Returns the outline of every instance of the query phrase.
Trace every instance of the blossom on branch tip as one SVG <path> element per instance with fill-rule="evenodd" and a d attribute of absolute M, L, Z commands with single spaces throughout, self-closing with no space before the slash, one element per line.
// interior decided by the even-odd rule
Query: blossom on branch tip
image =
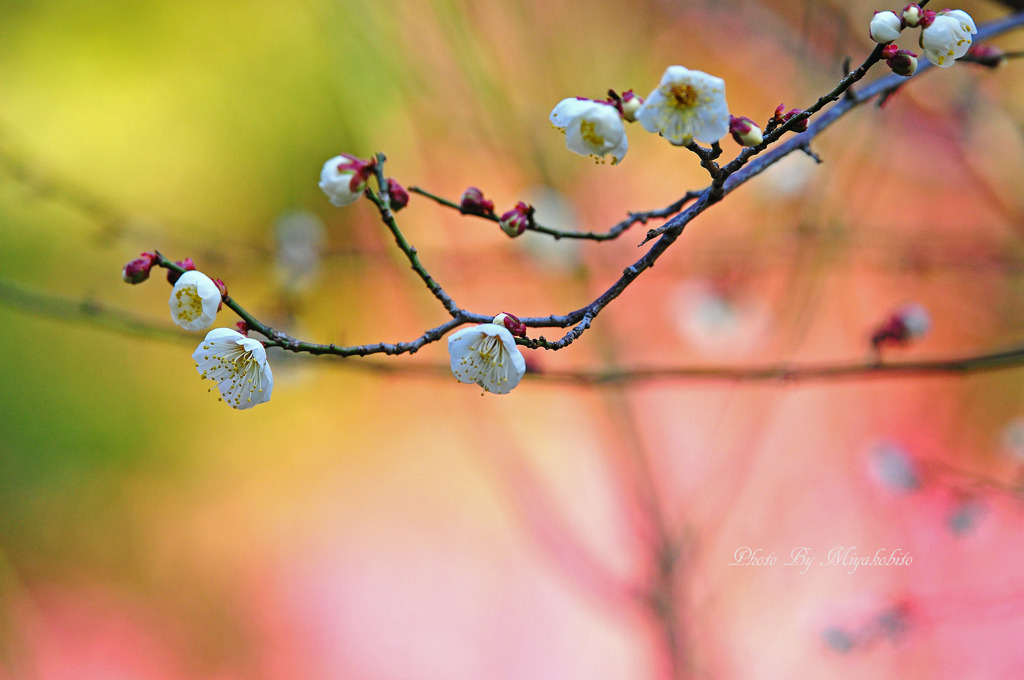
<path fill-rule="evenodd" d="M 476 187 L 468 187 L 461 196 L 459 209 L 462 214 L 468 214 L 481 215 L 485 216 L 494 214 L 494 205 L 493 201 L 486 199 L 481 190 Z"/>
<path fill-rule="evenodd" d="M 961 10 L 946 10 L 935 15 L 929 22 L 927 17 L 920 23 L 924 26 L 919 43 L 924 51 L 924 56 L 930 61 L 943 68 L 951 67 L 956 60 L 965 55 L 971 46 L 973 34 L 977 33 L 976 25 L 970 15 Z"/>
<path fill-rule="evenodd" d="M 628 141 L 619 111 L 614 105 L 604 102 L 578 98 L 567 98 L 558 103 L 548 117 L 553 125 L 564 132 L 568 149 L 580 155 L 588 155 L 600 160 L 606 155 L 611 155 L 613 165 L 622 160 L 628 149 Z"/>
<path fill-rule="evenodd" d="M 319 186 L 334 206 L 343 207 L 354 203 L 362 194 L 368 179 L 375 169 L 375 160 L 363 160 L 349 154 L 342 154 L 327 161 L 323 166 Z"/>
<path fill-rule="evenodd" d="M 518 385 L 526 371 L 526 362 L 511 333 L 505 326 L 505 315 L 499 314 L 493 322 L 462 329 L 451 335 L 448 341 L 451 371 L 459 382 L 479 385 L 486 392 L 505 395 Z"/>
<path fill-rule="evenodd" d="M 636 113 L 636 118 L 646 131 L 658 133 L 675 145 L 687 145 L 695 140 L 710 143 L 716 142 L 728 133 L 730 117 L 725 97 L 725 85 L 722 79 L 697 71 L 674 65 L 666 70 L 658 87 L 647 98 Z"/>
<path fill-rule="evenodd" d="M 499 220 L 499 225 L 503 232 L 511 238 L 514 238 L 522 234 L 533 221 L 534 208 L 520 200 L 513 209 L 502 214 Z"/>
<path fill-rule="evenodd" d="M 734 140 L 742 146 L 757 146 L 763 142 L 763 134 L 761 129 L 750 119 L 746 117 L 740 117 L 730 116 L 729 132 Z"/>
<path fill-rule="evenodd" d="M 154 255 L 153 253 L 144 252 L 137 258 L 127 263 L 122 270 L 122 278 L 126 283 L 135 284 L 141 283 L 149 278 L 150 272 L 152 267 Z"/>
<path fill-rule="evenodd" d="M 884 11 L 875 13 L 870 23 L 869 32 L 871 39 L 880 44 L 887 44 L 892 42 L 899 38 L 903 27 L 903 22 L 902 18 L 892 11 Z"/>
<path fill-rule="evenodd" d="M 175 283 L 170 296 L 169 305 L 172 318 L 176 324 L 189 331 L 202 330 L 212 325 L 221 303 L 221 293 L 216 284 L 204 274 L 195 270 L 183 273 Z"/>
<path fill-rule="evenodd" d="M 266 357 L 266 350 L 260 342 L 229 328 L 218 328 L 210 331 L 191 356 L 202 378 L 216 381 L 223 400 L 231 407 L 237 409 L 246 409 L 269 400 L 273 389 L 273 375 Z"/>

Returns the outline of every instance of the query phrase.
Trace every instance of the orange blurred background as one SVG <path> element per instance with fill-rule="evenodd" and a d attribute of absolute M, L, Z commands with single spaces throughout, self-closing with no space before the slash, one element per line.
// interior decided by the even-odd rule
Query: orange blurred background
<path fill-rule="evenodd" d="M 0 321 L 6 331 L 0 398 L 0 679 L 492 679 L 812 677 L 1008 678 L 1018 671 L 1024 620 L 1021 466 L 1024 459 L 1024 385 L 1019 368 L 955 377 L 864 377 L 831 382 L 639 381 L 587 387 L 545 379 L 553 371 L 867 360 L 871 333 L 897 306 L 914 301 L 929 310 L 933 331 L 915 344 L 885 354 L 895 360 L 979 354 L 1022 341 L 1024 93 L 1016 62 L 994 72 L 966 65 L 926 73 L 880 108 L 865 105 L 813 143 L 825 163 L 789 157 L 711 209 L 568 350 L 527 352 L 533 370 L 510 396 L 494 397 L 428 368 L 448 364 L 443 342 L 386 362 L 394 371 L 359 370 L 360 360 L 269 354 L 277 383 L 271 403 L 240 413 L 226 408 L 197 376 L 190 355 L 200 336 L 174 333 L 160 276 L 138 287 L 121 283 L 120 267 L 146 249 L 193 260 L 257 317 L 309 341 L 354 344 L 409 341 L 447 316 L 411 272 L 367 200 L 336 210 L 316 187 L 321 164 L 338 153 L 387 153 L 387 174 L 453 199 L 475 184 L 503 210 L 527 199 L 545 225 L 604 230 L 633 210 L 660 208 L 708 181 L 693 156 L 631 126 L 629 155 L 615 168 L 570 153 L 546 117 L 559 99 L 633 88 L 646 96 L 669 64 L 680 64 L 725 78 L 731 112 L 764 122 L 779 103 L 805 107 L 837 82 L 846 54 L 857 63 L 871 50 L 866 24 L 878 6 L 858 1 L 509 0 L 132 2 L 7 2 L 0 10 L 0 277 L 9 284 L 77 303 L 60 309 L 0 288 Z M 533 233 L 511 242 L 490 222 L 467 219 L 415 195 L 398 222 L 428 268 L 461 306 L 478 313 L 563 314 L 590 302 L 641 254 L 642 226 L 609 243 L 554 241 Z M 908 562 L 860 566 L 828 563 L 833 550 L 843 553 Z M 1003 15 L 998 3 L 963 0 L 978 23 Z M 136 318 L 150 331 L 110 327 Z M 996 43 L 1020 49 L 1019 33 Z"/>

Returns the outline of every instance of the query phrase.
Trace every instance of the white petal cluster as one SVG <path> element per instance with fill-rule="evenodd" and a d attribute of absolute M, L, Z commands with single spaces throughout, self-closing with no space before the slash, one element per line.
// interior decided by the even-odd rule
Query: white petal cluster
<path fill-rule="evenodd" d="M 216 381 L 223 400 L 234 409 L 245 409 L 269 401 L 273 387 L 273 375 L 266 357 L 266 350 L 260 342 L 231 329 L 219 328 L 210 331 L 192 355 L 201 378 Z"/>
<path fill-rule="evenodd" d="M 460 382 L 479 385 L 485 391 L 505 395 L 518 385 L 526 370 L 525 359 L 515 343 L 513 335 L 504 326 L 493 323 L 488 323 L 462 329 L 449 337 L 448 346 L 452 373 Z"/>
<path fill-rule="evenodd" d="M 892 11 L 882 11 L 875 14 L 871 20 L 869 30 L 870 36 L 876 43 L 883 44 L 887 44 L 892 42 L 899 38 L 903 25 L 902 19 Z"/>
<path fill-rule="evenodd" d="M 221 301 L 221 293 L 210 278 L 198 271 L 186 271 L 178 279 L 173 288 L 169 301 L 169 305 L 172 318 L 176 324 L 189 331 L 204 330 L 213 324 Z"/>
<path fill-rule="evenodd" d="M 924 51 L 924 56 L 933 63 L 944 68 L 951 67 L 955 61 L 966 54 L 972 43 L 972 35 L 977 33 L 977 29 L 972 17 L 962 10 L 950 10 L 937 15 L 932 23 L 922 31 L 920 43 Z"/>
<path fill-rule="evenodd" d="M 603 102 L 576 98 L 567 98 L 558 103 L 552 111 L 549 117 L 553 125 L 564 131 L 568 149 L 581 155 L 592 156 L 599 159 L 610 154 L 613 165 L 622 160 L 628 149 L 628 141 L 620 114 L 614 106 Z"/>
<path fill-rule="evenodd" d="M 325 163 L 322 169 L 319 186 L 329 199 L 332 204 L 338 207 L 344 207 L 355 202 L 360 198 L 366 183 L 358 173 L 359 166 L 352 162 L 359 160 L 346 154 L 331 158 Z"/>
<path fill-rule="evenodd" d="M 730 117 L 725 97 L 725 84 L 723 80 L 699 71 L 692 71 L 675 64 L 667 69 L 658 88 L 653 91 L 636 113 L 636 118 L 646 131 L 659 133 L 675 145 L 685 145 L 694 140 L 710 143 L 715 142 L 728 133 Z"/>

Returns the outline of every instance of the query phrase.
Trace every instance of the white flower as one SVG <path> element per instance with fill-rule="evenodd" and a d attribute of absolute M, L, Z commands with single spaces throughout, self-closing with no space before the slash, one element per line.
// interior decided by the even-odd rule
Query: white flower
<path fill-rule="evenodd" d="M 525 359 L 516 345 L 512 334 L 502 325 L 488 323 L 462 329 L 449 337 L 448 344 L 452 374 L 461 382 L 480 385 L 485 391 L 505 395 L 518 385 L 526 370 Z"/>
<path fill-rule="evenodd" d="M 620 114 L 614 106 L 603 102 L 568 97 L 555 106 L 549 117 L 552 123 L 565 133 L 567 148 L 576 153 L 600 158 L 607 154 L 612 156 L 613 165 L 621 161 L 628 149 L 628 141 Z"/>
<path fill-rule="evenodd" d="M 270 400 L 273 387 L 273 375 L 266 357 L 266 350 L 260 342 L 229 328 L 218 328 L 210 331 L 192 355 L 201 378 L 216 381 L 223 400 L 234 409 L 245 409 Z"/>
<path fill-rule="evenodd" d="M 951 67 L 955 61 L 966 54 L 972 44 L 972 35 L 978 32 L 973 20 L 967 13 L 961 10 L 952 10 L 937 15 L 932 23 L 921 32 L 920 44 L 924 51 L 924 56 L 930 61 L 943 68 Z"/>
<path fill-rule="evenodd" d="M 368 175 L 372 170 L 373 162 L 363 160 L 347 154 L 342 154 L 327 161 L 323 166 L 319 186 L 334 206 L 343 207 L 351 204 L 358 200 L 362 195 Z"/>
<path fill-rule="evenodd" d="M 678 65 L 667 68 L 658 88 L 653 91 L 637 112 L 636 117 L 645 130 L 659 133 L 672 143 L 678 145 L 687 145 L 694 139 L 708 143 L 715 142 L 728 133 L 730 117 L 725 97 L 724 80 L 699 71 L 692 71 Z"/>
<path fill-rule="evenodd" d="M 875 13 L 870 23 L 869 32 L 871 37 L 876 43 L 883 44 L 887 44 L 892 42 L 899 38 L 903 24 L 902 19 L 892 11 L 884 11 Z"/>
<path fill-rule="evenodd" d="M 214 282 L 204 274 L 195 270 L 184 272 L 178 279 L 173 288 L 169 301 L 169 305 L 172 318 L 176 324 L 189 331 L 203 330 L 213 324 L 221 302 L 221 294 Z"/>

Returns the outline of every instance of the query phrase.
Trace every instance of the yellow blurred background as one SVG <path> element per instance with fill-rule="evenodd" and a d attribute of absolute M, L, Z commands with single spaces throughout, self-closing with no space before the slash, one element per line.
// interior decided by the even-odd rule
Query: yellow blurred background
<path fill-rule="evenodd" d="M 693 156 L 631 126 L 629 154 L 614 168 L 571 154 L 546 118 L 559 99 L 633 88 L 646 96 L 669 64 L 680 64 L 725 78 L 731 112 L 765 122 L 779 103 L 805 107 L 839 80 L 844 55 L 858 63 L 871 49 L 866 24 L 878 6 L 860 0 L 335 1 L 10 1 L 0 5 L 0 322 L 5 331 L 0 386 L 0 680 L 86 678 L 326 679 L 782 677 L 1012 677 L 1024 628 L 1020 484 L 1024 385 L 1019 368 L 969 376 L 878 378 L 802 383 L 661 380 L 586 387 L 547 380 L 544 372 L 670 366 L 723 366 L 866 360 L 872 330 L 902 303 L 921 303 L 933 319 L 929 336 L 885 356 L 897 360 L 978 354 L 1022 341 L 1024 91 L 1016 62 L 994 72 L 963 64 L 916 79 L 880 109 L 862 106 L 813 143 L 825 163 L 790 157 L 697 219 L 673 248 L 565 351 L 527 353 L 533 370 L 510 396 L 484 395 L 446 375 L 444 342 L 384 361 L 393 371 L 360 370 L 360 360 L 270 354 L 276 382 L 273 400 L 248 412 L 231 411 L 197 377 L 190 355 L 200 336 L 174 332 L 161 275 L 135 287 L 119 280 L 123 263 L 153 248 L 226 281 L 233 296 L 254 315 L 304 340 L 345 344 L 407 341 L 448 318 L 406 265 L 368 201 L 334 209 L 316 186 L 320 166 L 333 155 L 387 153 L 387 175 L 453 199 L 475 184 L 503 210 L 530 200 L 546 225 L 602 231 L 632 211 L 661 207 L 708 182 Z M 642 225 L 611 244 L 555 242 L 533 233 L 511 242 L 490 222 L 468 219 L 415 196 L 398 221 L 437 281 L 467 310 L 533 316 L 566 313 L 591 301 L 641 254 Z M 912 553 L 911 566 L 823 567 L 829 549 Z M 777 564 L 733 565 L 744 546 L 777 554 Z M 282 255 L 297 239 L 323 255 L 299 266 Z M 963 1 L 978 23 L 1004 14 L 996 2 Z M 819 561 L 806 571 L 783 565 L 798 547 L 811 547 Z M 1019 33 L 996 42 L 1020 49 Z M 59 308 L 32 294 L 73 302 Z"/>

